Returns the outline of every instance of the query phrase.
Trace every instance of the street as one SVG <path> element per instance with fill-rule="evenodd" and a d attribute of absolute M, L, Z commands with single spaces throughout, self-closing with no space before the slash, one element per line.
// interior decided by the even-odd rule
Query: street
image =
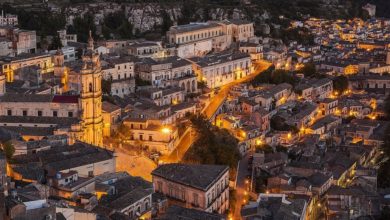
<path fill-rule="evenodd" d="M 250 179 L 247 179 L 247 175 L 250 174 L 248 170 L 248 167 L 249 153 L 248 153 L 240 160 L 237 174 L 236 197 L 236 203 L 234 215 L 234 220 L 242 219 L 241 218 L 240 212 L 242 205 L 243 205 L 248 202 L 247 199 L 248 196 L 244 194 L 248 194 L 249 192 Z"/>
<path fill-rule="evenodd" d="M 231 83 L 221 87 L 219 91 L 216 95 L 212 97 L 210 102 L 208 106 L 206 106 L 203 112 L 209 120 L 212 117 L 224 101 L 232 87 L 241 83 L 246 82 L 252 79 L 257 75 L 270 67 L 272 64 L 264 61 L 257 61 L 254 65 L 255 72 L 248 76 L 242 78 Z M 189 131 L 181 140 L 176 148 L 170 155 L 166 156 L 160 158 L 161 161 L 165 163 L 176 163 L 181 161 L 186 152 L 195 141 L 197 136 L 193 134 L 190 139 Z"/>
<path fill-rule="evenodd" d="M 190 131 L 185 133 L 175 150 L 169 155 L 160 157 L 160 162 L 165 163 L 176 163 L 182 160 L 183 157 L 185 153 L 189 148 L 192 144 L 194 140 L 195 139 L 197 139 L 189 127 Z"/>

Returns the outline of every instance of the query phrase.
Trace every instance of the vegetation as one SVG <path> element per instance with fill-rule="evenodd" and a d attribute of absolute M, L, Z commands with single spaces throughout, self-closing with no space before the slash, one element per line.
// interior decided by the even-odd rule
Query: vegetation
<path fill-rule="evenodd" d="M 346 76 L 340 75 L 342 76 L 338 76 L 333 79 L 333 87 L 334 91 L 339 92 L 337 93 L 341 94 L 348 89 L 348 78 Z"/>
<path fill-rule="evenodd" d="M 277 116 L 272 117 L 270 123 L 271 128 L 275 130 L 282 131 L 293 131 L 291 132 L 296 133 L 300 130 L 294 126 L 293 126 L 286 124 L 285 119 L 281 117 L 276 115 Z M 299 111 L 298 109 L 297 111 Z"/>
<path fill-rule="evenodd" d="M 54 36 L 50 45 L 49 46 L 49 50 L 54 50 L 61 49 L 63 46 L 60 38 L 58 34 Z"/>
<path fill-rule="evenodd" d="M 269 145 L 267 144 L 262 145 L 256 146 L 255 152 L 258 153 L 262 153 L 266 154 L 275 152 L 274 151 L 273 148 Z"/>
<path fill-rule="evenodd" d="M 126 17 L 124 12 L 122 11 L 118 11 L 109 14 L 105 16 L 102 28 L 103 36 L 104 34 L 105 39 L 117 38 L 124 39 L 128 39 L 133 37 L 133 33 L 132 31 L 133 27 Z"/>
<path fill-rule="evenodd" d="M 111 90 L 112 82 L 113 81 L 109 80 L 102 79 L 101 83 L 102 89 L 103 94 L 109 94 L 107 95 L 111 94 Z"/>
<path fill-rule="evenodd" d="M 303 68 L 302 68 L 297 72 L 303 73 L 305 77 L 307 77 L 316 76 L 317 74 L 317 73 L 314 63 L 308 63 L 304 64 Z"/>
<path fill-rule="evenodd" d="M 93 35 L 95 35 L 96 31 L 96 27 L 94 23 L 94 15 L 90 13 L 84 15 L 84 17 L 76 17 L 73 21 L 73 27 L 72 25 L 68 26 L 67 31 L 70 34 L 77 34 L 78 40 L 78 41 L 83 42 L 87 42 L 89 37 L 89 30 L 91 31 Z M 92 36 L 96 39 L 97 36 Z"/>
<path fill-rule="evenodd" d="M 137 86 L 147 86 L 152 84 L 148 81 L 142 79 L 138 76 L 135 77 L 135 82 Z"/>
<path fill-rule="evenodd" d="M 165 34 L 169 29 L 172 25 L 173 27 L 173 22 L 170 17 L 170 15 L 165 11 L 167 10 L 162 10 L 161 12 L 162 20 L 161 31 L 161 35 L 165 35 Z"/>
<path fill-rule="evenodd" d="M 255 177 L 255 192 L 258 193 L 266 193 L 266 188 L 267 190 L 266 184 L 267 186 L 267 180 L 269 177 L 268 173 L 262 172 L 261 171 L 260 176 Z"/>
<path fill-rule="evenodd" d="M 52 35 L 56 35 L 58 30 L 65 28 L 66 20 L 65 15 L 60 13 L 53 13 L 48 10 L 50 9 L 44 9 L 38 13 L 33 13 L 25 10 L 21 8 L 16 8 L 12 7 L 9 3 L 4 3 L 0 6 L 0 10 L 3 10 L 8 13 L 15 14 L 18 16 L 19 27 L 23 29 L 32 30 L 36 30 L 38 35 L 45 35 L 43 36 Z"/>
<path fill-rule="evenodd" d="M 309 45 L 313 45 L 314 43 L 314 35 L 311 34 L 310 30 L 309 30 L 306 28 L 296 27 L 298 28 L 283 28 L 280 32 L 280 36 L 273 36 L 280 38 L 286 43 L 290 41 L 296 41 L 300 44 Z"/>
<path fill-rule="evenodd" d="M 2 144 L 2 148 L 5 155 L 7 159 L 7 160 L 11 160 L 15 152 L 15 149 L 13 145 L 10 141 L 8 141 L 3 143 Z"/>
<path fill-rule="evenodd" d="M 288 83 L 292 85 L 295 85 L 296 81 L 296 79 L 292 74 L 285 70 L 280 69 L 276 69 L 274 68 L 276 67 L 272 66 L 266 70 L 256 76 L 251 82 L 252 86 L 257 86 L 264 83 L 279 84 L 284 83 Z"/>
<path fill-rule="evenodd" d="M 203 115 L 190 115 L 190 120 L 197 133 L 199 137 L 192 147 L 188 150 L 184 156 L 183 161 L 191 163 L 212 164 L 227 165 L 231 168 L 235 169 L 241 157 L 240 153 L 237 146 L 238 140 L 233 136 L 225 129 L 221 129 L 217 127 L 212 125 Z"/>

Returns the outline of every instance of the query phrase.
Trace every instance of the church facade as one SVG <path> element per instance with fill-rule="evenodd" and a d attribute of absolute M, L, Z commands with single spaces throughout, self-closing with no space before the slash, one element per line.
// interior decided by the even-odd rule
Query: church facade
<path fill-rule="evenodd" d="M 90 36 L 87 49 L 82 57 L 81 63 L 78 64 L 79 68 L 70 69 L 69 67 L 64 67 L 63 54 L 59 51 L 53 56 L 54 72 L 54 77 L 60 77 L 64 87 L 63 91 L 69 90 L 69 81 L 68 72 L 71 71 L 77 75 L 77 83 L 79 89 L 71 94 L 17 94 L 4 92 L 0 98 L 0 127 L 7 129 L 19 134 L 26 140 L 34 140 L 41 139 L 47 136 L 58 134 L 67 134 L 69 137 L 69 142 L 73 143 L 77 140 L 97 146 L 103 146 L 103 140 L 102 91 L 101 84 L 102 74 L 99 55 L 94 50 L 92 37 Z"/>

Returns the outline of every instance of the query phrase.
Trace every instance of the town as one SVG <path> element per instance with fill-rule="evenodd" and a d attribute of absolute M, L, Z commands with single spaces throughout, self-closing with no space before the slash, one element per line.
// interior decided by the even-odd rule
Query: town
<path fill-rule="evenodd" d="M 281 14 L 268 25 L 236 9 L 228 14 L 223 7 L 207 11 L 190 10 L 193 3 L 163 11 L 159 2 L 144 3 L 133 1 L 87 1 L 77 0 L 65 5 L 55 1 L 6 1 L 0 6 L 0 219 L 132 220 L 139 219 L 174 220 L 184 219 L 193 220 L 307 220 L 390 219 L 390 19 L 377 15 L 378 6 L 368 3 L 357 8 L 360 14 L 347 19 L 318 17 L 314 14 L 289 19 Z M 246 7 L 254 7 L 254 0 L 238 1 Z M 269 21 L 267 13 L 259 15 L 261 21 Z"/>

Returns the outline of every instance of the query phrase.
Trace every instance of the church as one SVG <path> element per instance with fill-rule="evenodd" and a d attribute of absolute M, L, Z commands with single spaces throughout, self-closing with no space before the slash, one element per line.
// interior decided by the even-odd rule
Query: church
<path fill-rule="evenodd" d="M 0 75 L 0 127 L 20 135 L 27 141 L 32 140 L 39 140 L 51 135 L 64 134 L 68 135 L 70 144 L 74 143 L 76 140 L 102 147 L 103 143 L 102 91 L 101 84 L 102 74 L 99 54 L 94 51 L 94 41 L 90 32 L 87 48 L 82 57 L 81 61 L 78 61 L 74 68 L 65 66 L 63 54 L 59 49 L 53 57 L 54 69 L 53 77 L 59 77 L 63 86 L 62 92 L 70 91 L 69 71 L 73 73 L 74 79 L 72 80 L 73 86 L 77 84 L 76 89 L 66 93 L 56 93 L 46 94 L 35 93 L 31 94 L 27 93 L 8 93 L 5 90 L 5 79 L 4 74 Z"/>

